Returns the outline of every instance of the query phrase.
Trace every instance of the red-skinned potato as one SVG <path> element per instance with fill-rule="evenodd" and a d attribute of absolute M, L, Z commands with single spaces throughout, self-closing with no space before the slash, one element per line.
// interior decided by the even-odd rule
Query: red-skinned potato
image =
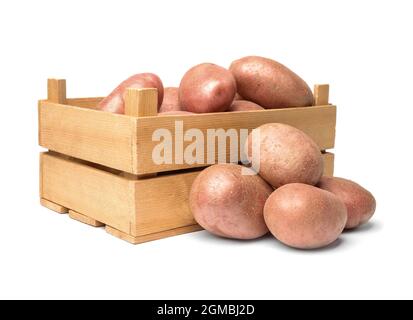
<path fill-rule="evenodd" d="M 245 100 L 237 91 L 234 97 L 234 101 L 239 100 Z"/>
<path fill-rule="evenodd" d="M 259 110 L 263 110 L 265 109 L 255 103 L 249 101 L 243 100 L 234 100 L 230 107 L 229 107 L 228 111 L 232 112 L 233 111 L 246 111 Z"/>
<path fill-rule="evenodd" d="M 191 115 L 196 114 L 191 112 L 186 111 L 182 111 L 178 110 L 176 111 L 166 111 L 158 114 L 159 116 L 170 115 Z"/>
<path fill-rule="evenodd" d="M 236 85 L 235 80 L 231 73 L 226 69 L 214 64 L 208 63 L 203 63 L 192 68 L 186 72 L 181 81 L 179 89 L 179 101 L 181 106 L 187 111 L 198 113 L 219 112 L 226 111 L 233 101 L 236 91 Z"/>
<path fill-rule="evenodd" d="M 164 95 L 162 104 L 159 110 L 159 113 L 161 113 L 173 111 L 184 111 L 182 107 L 180 106 L 179 101 L 178 93 L 179 89 L 178 87 L 165 87 L 164 90 Z"/>
<path fill-rule="evenodd" d="M 254 102 L 267 109 L 309 106 L 313 104 L 313 96 L 311 90 L 304 80 L 292 71 L 283 65 L 273 60 L 256 56 L 248 56 L 232 62 L 230 69 L 236 80 L 238 93 L 245 99 Z"/>
<path fill-rule="evenodd" d="M 260 126 L 252 131 L 259 131 L 259 141 L 253 141 L 253 133 L 250 134 L 246 142 L 246 147 L 248 151 L 248 159 L 254 163 L 258 163 L 258 159 L 252 159 L 252 147 L 256 148 L 259 147 L 259 175 L 275 188 L 291 183 L 302 183 L 314 185 L 318 182 L 322 175 L 324 167 L 322 155 L 318 146 L 310 137 L 300 130 L 288 125 L 279 123 L 271 123 Z"/>
<path fill-rule="evenodd" d="M 265 235 L 268 231 L 263 218 L 263 208 L 266 200 L 273 190 L 266 182 L 257 175 L 242 175 L 242 166 L 234 164 L 218 164 L 209 167 L 201 172 L 195 180 L 192 186 L 190 194 L 190 207 L 196 221 L 204 228 L 208 231 L 216 235 L 223 237 L 239 239 L 253 239 Z M 251 169 L 244 168 L 246 171 Z"/>
<path fill-rule="evenodd" d="M 302 249 L 314 249 L 323 247 L 328 245 L 335 241 L 342 232 L 345 226 L 347 218 L 347 211 L 345 205 L 338 197 L 331 193 L 313 186 L 297 183 L 285 185 L 273 192 L 266 202 L 264 209 L 264 215 L 265 221 L 271 233 L 281 242 L 292 247 Z"/>
<path fill-rule="evenodd" d="M 334 177 L 322 177 L 320 181 L 317 185 L 320 188 L 333 193 L 334 194 L 343 201 L 347 208 L 348 220 L 347 218 L 346 229 L 350 229 L 355 228 L 369 221 L 375 212 L 376 204 L 374 196 L 367 190 L 358 184 L 352 181 L 346 179 Z"/>
<path fill-rule="evenodd" d="M 130 77 L 124 81 L 113 90 L 111 94 L 102 100 L 97 107 L 100 110 L 120 114 L 124 114 L 124 95 L 127 88 L 156 88 L 158 91 L 158 108 L 161 106 L 163 98 L 163 91 L 164 91 L 162 82 L 158 76 L 154 74 L 150 73 L 141 73 Z"/>

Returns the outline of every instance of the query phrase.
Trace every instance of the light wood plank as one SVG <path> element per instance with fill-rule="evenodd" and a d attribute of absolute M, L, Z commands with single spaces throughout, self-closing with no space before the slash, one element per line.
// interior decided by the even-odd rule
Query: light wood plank
<path fill-rule="evenodd" d="M 98 104 L 103 100 L 103 97 L 90 97 L 88 98 L 67 98 L 66 100 L 66 104 L 68 105 L 85 108 L 96 109 L 97 109 Z"/>
<path fill-rule="evenodd" d="M 41 146 L 54 151 L 74 157 L 96 163 L 119 170 L 137 174 L 137 167 L 138 155 L 136 150 L 137 128 L 136 118 L 105 112 L 41 101 L 39 105 L 39 142 Z"/>
<path fill-rule="evenodd" d="M 69 212 L 69 209 L 65 207 L 48 200 L 41 198 L 40 201 L 41 205 L 60 214 L 65 214 Z"/>
<path fill-rule="evenodd" d="M 327 84 L 319 84 L 314 86 L 314 105 L 317 106 L 328 105 L 329 103 L 329 85 Z"/>
<path fill-rule="evenodd" d="M 324 175 L 327 176 L 333 176 L 334 174 L 334 154 L 329 152 L 325 152 L 323 155 L 324 163 Z"/>
<path fill-rule="evenodd" d="M 155 233 L 141 236 L 133 236 L 129 234 L 123 232 L 109 226 L 104 227 L 108 233 L 123 240 L 133 244 L 138 244 L 155 240 L 157 240 L 169 237 L 183 234 L 203 230 L 199 225 L 192 225 L 169 230 Z"/>
<path fill-rule="evenodd" d="M 53 202 L 58 203 L 72 210 L 83 213 L 89 217 L 128 233 L 131 233 L 131 225 L 135 225 L 135 216 L 136 210 L 134 182 L 105 171 L 71 160 L 64 159 L 60 157 L 46 153 L 41 154 L 42 159 L 43 185 L 43 197 Z"/>
<path fill-rule="evenodd" d="M 64 79 L 48 79 L 48 101 L 63 104 L 67 103 L 66 102 L 66 80 Z"/>
<path fill-rule="evenodd" d="M 102 227 L 106 225 L 94 219 L 82 214 L 78 212 L 73 210 L 69 210 L 69 217 L 82 223 L 95 227 Z"/>
<path fill-rule="evenodd" d="M 137 118 L 138 123 L 137 132 L 137 152 L 139 156 L 138 166 L 137 170 L 139 174 L 144 174 L 205 166 L 205 164 L 195 164 L 189 165 L 185 163 L 181 164 L 173 162 L 172 164 L 156 164 L 152 158 L 152 152 L 154 148 L 159 142 L 153 141 L 152 137 L 155 131 L 160 128 L 167 129 L 175 136 L 175 121 L 182 121 L 184 133 L 187 129 L 195 128 L 200 129 L 206 138 L 208 129 L 217 129 L 221 128 L 227 130 L 232 128 L 237 130 L 239 135 L 239 129 L 246 129 L 251 130 L 263 124 L 275 122 L 286 123 L 304 131 L 320 146 L 320 150 L 326 150 L 334 147 L 336 117 L 336 106 L 314 106 L 312 107 L 277 109 L 272 110 L 241 112 L 200 114 L 183 116 L 175 115 L 159 117 L 143 117 Z M 206 163 L 207 150 L 205 141 L 204 163 Z M 230 153 L 229 145 L 227 142 L 227 160 Z M 186 142 L 183 143 L 184 148 L 192 142 Z M 217 160 L 219 152 L 215 151 L 215 159 Z"/>
<path fill-rule="evenodd" d="M 157 177 L 144 180 L 139 180 L 135 182 L 137 210 L 137 223 L 134 235 L 137 236 L 173 229 L 184 226 L 196 224 L 189 207 L 189 195 L 192 184 L 196 177 L 201 171 L 190 172 L 161 175 Z"/>

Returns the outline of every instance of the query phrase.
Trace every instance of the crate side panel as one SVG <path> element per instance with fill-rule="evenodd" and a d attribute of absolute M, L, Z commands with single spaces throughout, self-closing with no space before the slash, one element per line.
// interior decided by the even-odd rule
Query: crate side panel
<path fill-rule="evenodd" d="M 134 223 L 135 219 L 135 211 L 133 183 L 129 180 L 101 170 L 47 153 L 41 154 L 42 160 L 42 179 L 43 191 L 42 196 L 46 199 L 51 201 L 118 229 L 124 232 L 130 232 L 130 225 Z"/>
<path fill-rule="evenodd" d="M 124 116 L 82 108 L 46 102 L 41 102 L 39 106 L 39 142 L 41 146 L 57 152 L 127 172 L 136 173 L 137 153 L 133 152 L 136 139 L 136 119 Z"/>
<path fill-rule="evenodd" d="M 246 129 L 251 130 L 263 124 L 277 122 L 288 124 L 302 130 L 315 140 L 320 147 L 320 150 L 326 150 L 334 147 L 336 117 L 336 106 L 314 106 L 312 107 L 269 110 L 261 111 L 239 112 L 208 114 L 202 114 L 187 116 L 169 116 L 147 117 L 138 118 L 137 137 L 137 151 L 139 156 L 138 169 L 138 174 L 176 170 L 188 168 L 205 166 L 207 153 L 206 137 L 208 129 L 236 129 L 239 135 L 240 129 Z M 152 158 L 153 149 L 161 142 L 157 141 L 153 141 L 153 135 L 159 129 L 165 129 L 172 133 L 173 141 L 173 145 L 176 137 L 175 131 L 177 120 L 182 121 L 184 133 L 193 128 L 202 130 L 204 138 L 204 164 L 195 164 L 177 163 L 174 149 L 172 163 L 166 163 L 156 164 Z M 229 159 L 230 150 L 227 142 L 226 157 Z M 193 141 L 184 141 L 183 145 L 184 149 Z M 218 153 L 215 149 L 215 161 L 218 157 Z"/>
<path fill-rule="evenodd" d="M 66 104 L 72 106 L 80 107 L 84 108 L 88 108 L 97 110 L 98 105 L 103 99 L 103 97 L 90 97 L 86 98 L 67 98 L 66 100 Z"/>
<path fill-rule="evenodd" d="M 136 236 L 144 235 L 187 226 L 196 224 L 189 207 L 189 195 L 190 189 L 194 180 L 200 171 L 172 174 L 146 179 L 136 181 L 136 206 L 137 210 L 136 223 Z"/>

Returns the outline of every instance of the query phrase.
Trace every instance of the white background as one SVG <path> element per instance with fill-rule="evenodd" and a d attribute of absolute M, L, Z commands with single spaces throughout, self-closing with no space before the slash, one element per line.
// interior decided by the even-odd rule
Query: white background
<path fill-rule="evenodd" d="M 411 147 L 413 104 L 413 65 L 412 34 L 413 26 L 411 1 L 161 1 L 14 1 L 0 1 L 0 35 L 1 151 L 0 298 L 284 298 L 413 298 L 413 231 Z M 182 75 L 192 65 L 209 61 L 227 67 L 232 60 L 250 54 L 271 57 L 287 65 L 312 85 L 316 83 L 329 83 L 331 87 L 330 101 L 338 105 L 336 152 L 336 175 L 353 179 L 372 191 L 377 199 L 378 207 L 372 223 L 357 231 L 345 233 L 333 247 L 318 251 L 304 252 L 286 248 L 270 237 L 250 242 L 223 240 L 200 232 L 134 246 L 110 236 L 101 229 L 94 229 L 41 207 L 38 198 L 38 154 L 41 148 L 37 146 L 37 100 L 46 96 L 46 78 L 51 77 L 67 78 L 69 97 L 103 96 L 130 74 L 147 71 L 159 74 L 166 85 L 178 85 Z"/>

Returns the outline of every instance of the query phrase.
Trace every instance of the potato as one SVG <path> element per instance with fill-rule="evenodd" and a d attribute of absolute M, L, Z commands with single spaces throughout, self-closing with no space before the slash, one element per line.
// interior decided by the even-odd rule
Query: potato
<path fill-rule="evenodd" d="M 375 212 L 376 204 L 375 198 L 370 192 L 354 182 L 346 179 L 334 177 L 322 177 L 317 186 L 334 194 L 343 201 L 347 208 L 348 219 L 347 220 L 346 229 L 350 229 L 355 228 L 369 221 Z"/>
<path fill-rule="evenodd" d="M 216 164 L 202 171 L 195 180 L 192 186 L 190 194 L 190 207 L 195 219 L 203 228 L 216 235 L 223 237 L 239 239 L 252 239 L 260 237 L 267 233 L 268 229 L 265 224 L 263 216 L 263 208 L 266 200 L 273 190 L 266 182 L 257 175 L 242 175 L 242 166 L 234 164 Z M 251 169 L 244 168 L 246 171 Z"/>
<path fill-rule="evenodd" d="M 186 111 L 178 110 L 174 111 L 166 111 L 158 114 L 159 116 L 170 115 L 192 115 L 196 113 Z"/>
<path fill-rule="evenodd" d="M 237 91 L 234 97 L 234 101 L 239 100 L 244 100 L 244 99 Z"/>
<path fill-rule="evenodd" d="M 259 175 L 274 187 L 276 188 L 289 183 L 304 183 L 314 185 L 318 182 L 322 175 L 324 166 L 322 155 L 318 146 L 310 137 L 303 132 L 289 125 L 277 123 L 269 123 L 261 126 L 254 130 L 248 137 L 246 144 L 248 159 L 254 163 L 259 164 Z M 259 159 L 252 159 L 252 146 L 259 149 Z M 252 143 L 253 133 L 259 129 L 259 140 Z"/>
<path fill-rule="evenodd" d="M 285 185 L 274 191 L 265 203 L 264 212 L 265 221 L 271 233 L 281 242 L 292 247 L 302 249 L 314 249 L 329 245 L 337 239 L 343 230 L 345 226 L 347 218 L 347 211 L 345 205 L 338 197 L 331 193 L 313 186 L 299 183 L 294 183 Z"/>
<path fill-rule="evenodd" d="M 130 77 L 124 81 L 117 87 L 113 90 L 111 94 L 105 98 L 98 104 L 97 108 L 100 110 L 120 114 L 124 114 L 124 95 L 127 88 L 156 88 L 158 91 L 158 108 L 162 105 L 164 91 L 162 82 L 158 76 L 154 74 L 150 73 L 141 73 Z"/>
<path fill-rule="evenodd" d="M 179 101 L 178 92 L 180 90 L 176 87 L 165 87 L 164 90 L 164 95 L 162 104 L 159 110 L 159 113 L 174 111 L 183 111 L 183 108 L 180 106 Z"/>
<path fill-rule="evenodd" d="M 230 107 L 229 107 L 228 111 L 242 111 L 261 110 L 265 110 L 262 107 L 252 102 L 244 100 L 234 100 Z"/>
<path fill-rule="evenodd" d="M 203 63 L 192 68 L 186 72 L 181 81 L 179 89 L 179 100 L 184 109 L 188 111 L 198 113 L 219 112 L 226 111 L 233 101 L 236 91 L 236 83 L 234 78 L 228 70 L 214 64 L 208 63 Z"/>
<path fill-rule="evenodd" d="M 267 109 L 309 106 L 313 104 L 313 96 L 311 90 L 305 81 L 285 66 L 273 60 L 256 56 L 248 56 L 232 62 L 230 69 L 236 80 L 237 88 L 240 95 L 245 99 L 254 102 Z"/>

